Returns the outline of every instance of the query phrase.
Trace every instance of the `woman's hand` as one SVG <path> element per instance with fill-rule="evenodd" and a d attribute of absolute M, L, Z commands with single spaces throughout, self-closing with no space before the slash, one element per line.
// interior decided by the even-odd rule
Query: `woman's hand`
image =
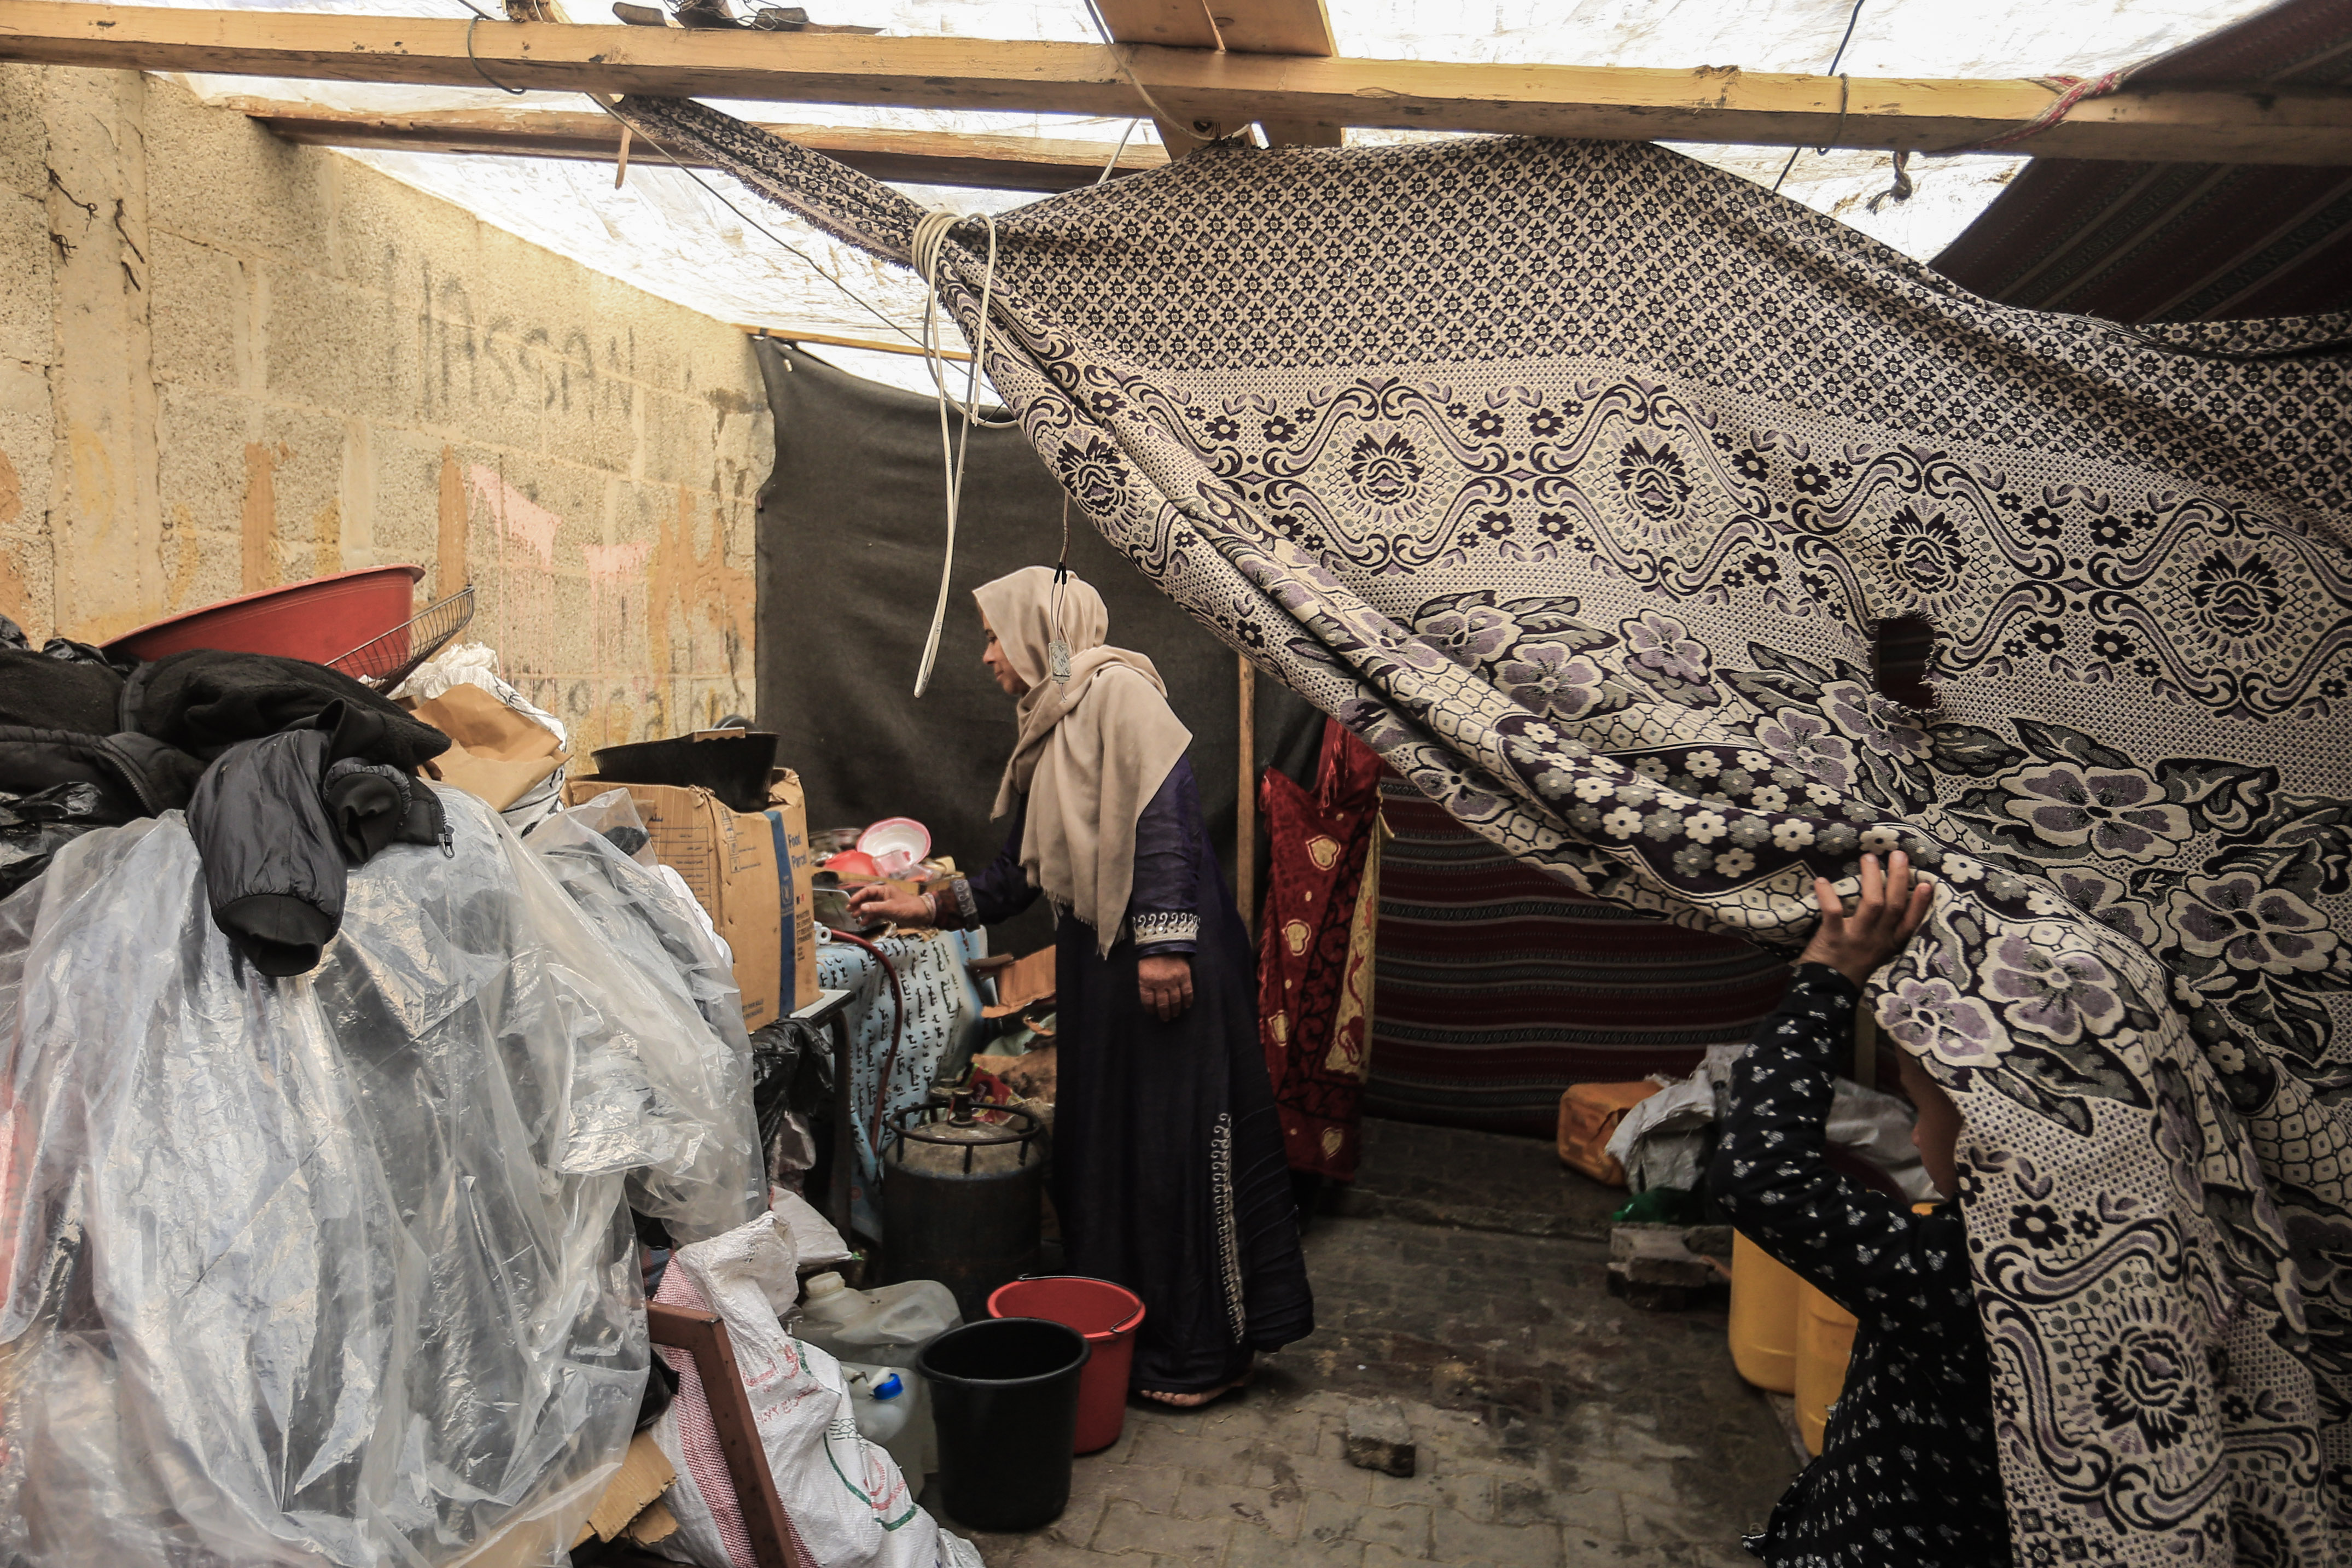
<path fill-rule="evenodd" d="M 1163 1021 L 1173 1021 L 1190 1007 L 1193 999 L 1191 959 L 1180 956 L 1147 956 L 1139 959 L 1139 995 L 1143 1007 Z"/>
<path fill-rule="evenodd" d="M 1927 882 L 1914 885 L 1907 856 L 1899 850 L 1890 857 L 1884 875 L 1874 854 L 1861 857 L 1859 902 L 1852 913 L 1845 912 L 1841 896 L 1826 879 L 1816 878 L 1815 890 L 1822 914 L 1820 925 L 1799 960 L 1834 967 L 1859 987 L 1912 938 L 1933 902 L 1934 886 Z"/>
<path fill-rule="evenodd" d="M 868 920 L 886 920 L 903 925 L 929 925 L 934 916 L 930 900 L 922 895 L 897 894 L 884 884 L 877 883 L 857 887 L 849 893 L 848 903 L 852 914 Z"/>

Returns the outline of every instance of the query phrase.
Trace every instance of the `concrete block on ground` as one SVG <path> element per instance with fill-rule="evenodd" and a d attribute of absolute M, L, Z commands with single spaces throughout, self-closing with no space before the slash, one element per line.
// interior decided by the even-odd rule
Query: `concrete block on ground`
<path fill-rule="evenodd" d="M 1413 1476 L 1418 1459 L 1410 1427 L 1401 1407 L 1392 1400 L 1352 1406 L 1347 1415 L 1343 1453 L 1351 1466 L 1402 1478 Z"/>
<path fill-rule="evenodd" d="M 1693 1249 L 1686 1239 L 1687 1227 L 1628 1225 L 1612 1228 L 1607 1281 L 1609 1291 L 1646 1311 L 1682 1311 L 1699 1304 L 1727 1285 L 1727 1273 L 1708 1255 Z"/>
<path fill-rule="evenodd" d="M 1733 1228 L 1727 1225 L 1704 1225 L 1686 1228 L 1684 1232 L 1685 1244 L 1692 1252 L 1727 1260 L 1731 1257 Z"/>

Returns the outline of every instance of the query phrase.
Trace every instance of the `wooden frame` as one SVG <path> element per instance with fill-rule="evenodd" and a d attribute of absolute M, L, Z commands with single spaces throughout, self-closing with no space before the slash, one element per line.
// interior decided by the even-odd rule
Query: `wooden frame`
<path fill-rule="evenodd" d="M 692 1359 L 709 1406 L 723 1456 L 760 1568 L 803 1568 L 795 1536 L 775 1486 L 724 1321 L 715 1314 L 648 1302 L 646 1311 L 650 1340 L 655 1345 L 685 1350 Z"/>
<path fill-rule="evenodd" d="M 531 156 L 612 163 L 621 153 L 622 125 L 602 112 L 500 107 L 389 114 L 257 99 L 230 98 L 219 106 L 237 110 L 285 140 L 302 144 L 428 152 Z M 785 123 L 763 123 L 759 127 L 880 179 L 919 183 L 1055 193 L 1095 183 L 1110 160 L 1110 146 L 1092 142 L 1025 137 L 958 134 Z M 1111 168 L 1114 177 L 1147 172 L 1169 162 L 1163 148 L 1139 141 L 1124 150 Z M 637 162 L 658 165 L 667 161 L 638 141 Z"/>
<path fill-rule="evenodd" d="M 1733 67 L 1683 70 L 1308 57 L 1156 47 L 748 32 L 106 5 L 74 0 L 6 0 L 0 4 L 0 59 L 103 68 L 886 106 L 1135 115 L 1147 112 L 1139 86 L 1185 122 L 1237 125 L 1264 119 L 1310 127 L 1354 126 L 1595 138 L 1930 150 L 1962 148 L 2013 133 L 2052 106 L 2053 89 L 2029 80 L 1921 81 L 1743 72 Z M 2352 165 L 2352 89 L 2221 87 L 2136 88 L 2086 101 L 2029 143 L 2034 154 L 2114 160 Z"/>

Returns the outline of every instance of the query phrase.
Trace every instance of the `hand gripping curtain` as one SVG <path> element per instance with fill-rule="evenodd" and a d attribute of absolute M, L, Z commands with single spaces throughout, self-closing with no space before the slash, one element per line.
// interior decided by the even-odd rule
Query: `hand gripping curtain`
<path fill-rule="evenodd" d="M 1942 884 L 1930 925 L 1868 988 L 1876 1017 L 1964 1108 L 1962 1201 L 1992 1361 L 2003 1474 L 2021 1562 L 2317 1564 L 2352 1556 L 2352 1148 L 2347 885 L 2352 885 L 2352 606 L 2344 359 L 2195 357 L 2079 319 L 1991 306 L 1825 218 L 1655 147 L 1467 139 L 1433 146 L 1276 152 L 1213 146 L 1160 172 L 1056 197 L 999 217 L 989 375 L 1093 524 L 1194 616 L 1332 714 L 1465 824 L 1585 893 L 1790 951 L 1811 931 L 1816 872 L 1852 887 L 1860 852 L 1904 848 Z M 631 100 L 631 121 L 672 152 L 706 157 L 835 235 L 903 261 L 919 209 L 880 184 L 692 104 Z M 1867 670 L 1874 623 L 1909 612 L 1933 621 L 1938 710 L 1915 714 L 1875 695 Z M 2337 319 L 2155 329 L 2178 345 L 2236 351 L 2295 348 L 2347 330 Z M 985 254 L 976 225 L 952 235 L 943 294 L 971 332 Z"/>

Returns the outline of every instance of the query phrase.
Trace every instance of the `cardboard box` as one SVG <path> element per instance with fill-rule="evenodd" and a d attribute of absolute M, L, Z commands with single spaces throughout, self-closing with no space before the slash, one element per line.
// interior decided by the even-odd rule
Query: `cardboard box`
<path fill-rule="evenodd" d="M 645 1543 L 676 1531 L 676 1521 L 659 1502 L 664 1492 L 676 1481 L 676 1472 L 649 1432 L 639 1432 L 634 1436 L 621 1464 L 571 1545 L 576 1550 L 592 1537 L 607 1542 L 627 1531 L 632 1539 Z M 648 1511 L 661 1509 L 656 1519 L 644 1519 Z"/>
<path fill-rule="evenodd" d="M 765 815 L 770 823 L 778 863 L 789 880 L 789 896 L 783 904 L 789 919 L 782 936 L 789 947 L 780 955 L 780 969 L 785 982 L 781 1009 L 785 1016 L 814 1001 L 818 991 L 812 876 L 814 869 L 806 821 L 804 793 L 794 771 L 781 768 L 772 771 Z"/>
<path fill-rule="evenodd" d="M 772 824 L 766 815 L 735 814 L 706 789 L 569 779 L 562 789 L 566 806 L 580 804 L 616 787 L 628 791 L 648 832 L 656 859 L 677 872 L 732 951 L 746 1030 L 761 1028 L 789 1011 L 783 967 L 786 903 Z"/>
<path fill-rule="evenodd" d="M 433 764 L 444 782 L 480 798 L 496 810 L 503 810 L 546 779 L 569 758 L 553 734 L 479 687 L 462 683 L 450 686 L 440 697 L 406 705 L 417 718 L 441 730 L 454 743 Z"/>
<path fill-rule="evenodd" d="M 1055 996 L 1056 988 L 1056 949 L 1043 948 L 1022 957 L 999 972 L 997 978 L 998 1003 L 984 1006 L 983 1016 L 992 1019 L 1020 1013 L 1035 1001 Z"/>

